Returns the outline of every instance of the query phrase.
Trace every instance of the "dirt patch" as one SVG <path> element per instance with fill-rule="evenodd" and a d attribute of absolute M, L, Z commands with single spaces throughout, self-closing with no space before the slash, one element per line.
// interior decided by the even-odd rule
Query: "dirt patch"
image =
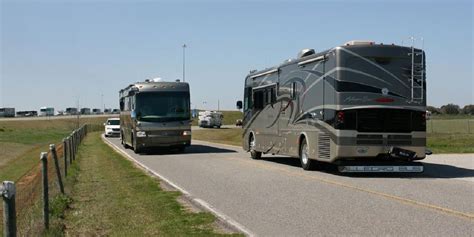
<path fill-rule="evenodd" d="M 23 144 L 15 143 L 1 142 L 0 145 L 0 167 L 4 166 L 6 164 L 17 157 L 26 152 L 34 146 Z"/>

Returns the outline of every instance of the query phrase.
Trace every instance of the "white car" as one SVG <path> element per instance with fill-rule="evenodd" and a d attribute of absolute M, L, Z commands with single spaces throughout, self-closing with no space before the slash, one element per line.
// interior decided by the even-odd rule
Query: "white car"
<path fill-rule="evenodd" d="M 111 136 L 120 136 L 120 119 L 118 118 L 109 118 L 105 124 L 104 122 L 105 130 L 105 135 L 106 137 Z"/>

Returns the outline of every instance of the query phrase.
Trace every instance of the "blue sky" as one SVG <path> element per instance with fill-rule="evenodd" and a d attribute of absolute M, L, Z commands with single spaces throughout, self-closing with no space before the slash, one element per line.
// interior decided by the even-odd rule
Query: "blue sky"
<path fill-rule="evenodd" d="M 0 106 L 15 107 L 19 110 L 36 110 L 43 106 L 53 106 L 57 109 L 74 106 L 79 99 L 81 107 L 101 107 L 101 94 L 106 107 L 118 108 L 118 91 L 132 82 L 160 76 L 166 80 L 174 80 L 182 77 L 182 44 L 186 42 L 186 81 L 191 84 L 192 107 L 216 109 L 218 99 L 222 109 L 234 109 L 236 100 L 242 98 L 244 77 L 252 69 L 261 69 L 278 64 L 289 58 L 294 58 L 301 48 L 313 48 L 317 51 L 328 49 L 354 39 L 367 39 L 385 43 L 407 44 L 408 36 L 424 37 L 427 57 L 428 104 L 439 106 L 448 103 L 467 104 L 474 103 L 473 64 L 473 6 L 471 1 L 334 1 L 112 1 L 14 1 L 0 0 L 0 46 Z"/>

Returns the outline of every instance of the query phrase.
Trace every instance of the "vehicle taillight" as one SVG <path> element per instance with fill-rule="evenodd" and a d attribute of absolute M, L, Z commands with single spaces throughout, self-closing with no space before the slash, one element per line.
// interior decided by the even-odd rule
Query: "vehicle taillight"
<path fill-rule="evenodd" d="M 344 113 L 343 111 L 339 111 L 338 113 L 337 111 L 337 122 L 340 123 L 344 123 Z"/>
<path fill-rule="evenodd" d="M 389 103 L 394 102 L 394 99 L 390 98 L 386 98 L 382 97 L 383 98 L 378 98 L 377 97 L 376 102 L 385 103 Z"/>

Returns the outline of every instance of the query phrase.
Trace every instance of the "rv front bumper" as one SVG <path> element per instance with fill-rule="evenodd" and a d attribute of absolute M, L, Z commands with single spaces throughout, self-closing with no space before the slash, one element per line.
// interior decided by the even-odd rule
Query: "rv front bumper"
<path fill-rule="evenodd" d="M 141 137 L 137 137 L 137 144 L 140 148 L 157 147 L 181 146 L 190 146 L 191 142 L 191 135 L 182 135 L 180 136 L 153 136 Z"/>

